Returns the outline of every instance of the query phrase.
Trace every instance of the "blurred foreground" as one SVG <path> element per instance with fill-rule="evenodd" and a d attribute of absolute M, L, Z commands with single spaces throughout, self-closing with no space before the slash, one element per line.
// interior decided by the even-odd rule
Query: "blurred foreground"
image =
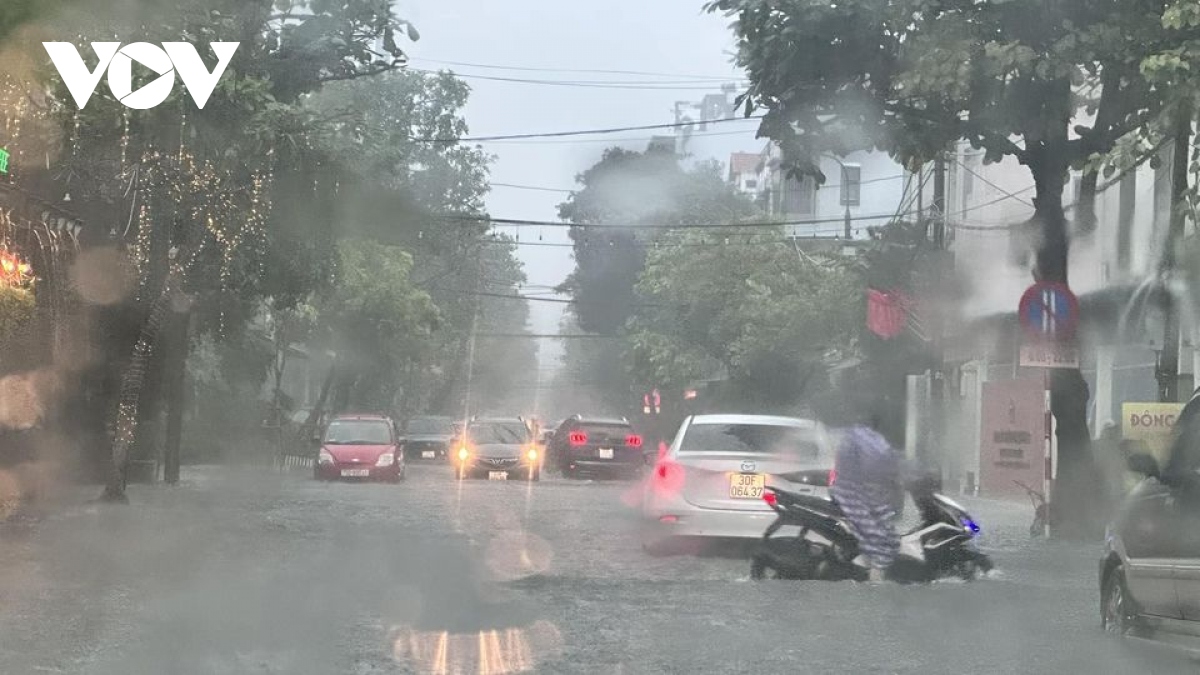
<path fill-rule="evenodd" d="M 996 576 L 978 582 L 909 587 L 810 582 L 749 582 L 746 560 L 721 556 L 650 558 L 636 541 L 635 483 L 571 482 L 547 475 L 540 484 L 472 482 L 456 484 L 443 465 L 417 465 L 401 485 L 318 484 L 302 469 L 283 474 L 255 468 L 186 468 L 180 487 L 130 486 L 131 508 L 88 504 L 95 491 L 58 493 L 43 513 L 19 514 L 0 530 L 0 673 L 359 673 L 633 673 L 828 672 L 887 673 L 1170 673 L 1196 670 L 1180 655 L 1138 642 L 1106 640 L 1098 628 L 1095 548 L 1028 540 L 1029 506 L 969 499 L 984 528 L 984 545 L 1000 565 Z"/>

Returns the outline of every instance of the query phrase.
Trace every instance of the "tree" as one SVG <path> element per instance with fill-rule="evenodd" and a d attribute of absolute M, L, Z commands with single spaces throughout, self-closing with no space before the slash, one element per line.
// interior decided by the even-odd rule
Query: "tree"
<path fill-rule="evenodd" d="M 1070 233 L 1062 198 L 1068 168 L 1087 168 L 1083 203 L 1076 213 L 1076 234 L 1090 232 L 1095 176 L 1088 159 L 1108 151 L 1118 138 L 1146 123 L 1162 106 L 1140 71 L 1142 58 L 1162 42 L 1162 1 L 1140 0 L 1120 3 L 1068 0 L 1022 0 L 962 3 L 907 0 L 882 4 L 865 0 L 831 3 L 808 0 L 715 0 L 706 7 L 733 15 L 739 43 L 738 62 L 746 68 L 753 84 L 744 99 L 747 110 L 767 109 L 759 133 L 778 141 L 797 172 L 818 174 L 817 160 L 822 154 L 881 149 L 913 168 L 934 159 L 954 141 L 965 140 L 986 152 L 986 162 L 1012 156 L 1028 169 L 1035 184 L 1035 214 L 1027 227 L 1037 233 L 1032 272 L 1035 278 L 1066 283 Z M 1058 370 L 1052 378 L 1052 411 L 1058 421 L 1062 521 L 1080 524 L 1087 519 L 1088 481 L 1093 474 L 1086 423 L 1087 387 L 1078 370 Z"/>
<path fill-rule="evenodd" d="M 469 389 L 476 400 L 501 401 L 533 390 L 519 386 L 534 374 L 535 353 L 533 341 L 507 338 L 471 340 L 472 329 L 479 333 L 524 333 L 528 312 L 525 302 L 497 296 L 516 295 L 525 280 L 511 238 L 488 235 L 483 200 L 487 190 L 488 156 L 479 147 L 462 144 L 418 142 L 413 139 L 459 137 L 469 131 L 462 114 L 470 89 L 450 73 L 396 72 L 365 82 L 335 83 L 310 98 L 309 106 L 338 121 L 320 142 L 335 162 L 346 167 L 354 182 L 337 219 L 348 233 L 402 246 L 414 256 L 413 276 L 437 305 L 441 319 L 419 361 L 411 361 L 403 373 L 402 417 L 430 408 L 441 412 L 460 411 Z M 465 380 L 472 356 L 475 364 L 469 388 Z M 450 220 L 452 215 L 469 216 L 475 220 Z"/>
<path fill-rule="evenodd" d="M 331 329 L 333 347 L 343 368 L 336 386 L 336 409 L 391 411 L 400 382 L 399 375 L 410 362 L 419 360 L 438 321 L 438 312 L 427 294 L 413 286 L 411 278 L 412 256 L 402 249 L 361 239 L 342 242 L 339 246 L 339 279 L 329 296 L 321 304 L 321 321 Z"/>
<path fill-rule="evenodd" d="M 646 265 L 647 253 L 655 246 L 660 234 L 670 228 L 729 223 L 744 219 L 756 211 L 753 204 L 724 181 L 719 162 L 706 162 L 686 170 L 673 151 L 653 148 L 641 153 L 610 147 L 598 163 L 575 178 L 581 187 L 559 206 L 559 217 L 582 226 L 570 228 L 577 268 L 559 288 L 571 294 L 574 301 L 571 310 L 580 330 L 607 335 L 619 335 L 637 308 L 635 286 Z M 614 408 L 631 394 L 632 383 L 619 357 L 623 350 L 616 341 L 587 340 L 571 345 L 573 373 L 586 382 L 598 385 L 601 399 Z"/>
<path fill-rule="evenodd" d="M 649 254 L 646 269 L 637 287 L 642 303 L 631 323 L 630 367 L 640 381 L 678 392 L 698 380 L 724 372 L 732 385 L 731 400 L 756 408 L 792 409 L 824 387 L 826 360 L 829 355 L 848 352 L 861 321 L 862 293 L 854 273 L 840 261 L 806 255 L 784 240 L 782 229 L 755 229 L 752 235 L 743 230 L 689 231 L 665 236 Z"/>
<path fill-rule="evenodd" d="M 84 36 L 137 34 L 142 41 L 241 42 L 228 71 L 202 112 L 179 87 L 167 101 L 153 110 L 130 112 L 101 86 L 84 111 L 74 110 L 60 84 L 51 106 L 63 129 L 65 166 L 55 192 L 74 192 L 76 208 L 98 221 L 130 223 L 118 236 L 137 266 L 141 288 L 130 314 L 141 328 L 121 331 L 131 338 L 112 345 L 108 363 L 124 368 L 118 406 L 118 431 L 106 497 L 123 499 L 125 462 L 140 419 L 154 416 L 154 405 L 141 406 L 141 384 L 156 382 L 163 364 L 153 357 L 162 321 L 159 310 L 171 293 L 185 293 L 196 297 L 201 330 L 235 330 L 248 320 L 261 297 L 298 299 L 327 283 L 333 263 L 333 225 L 339 176 L 321 164 L 327 158 L 313 145 L 313 136 L 330 122 L 304 106 L 302 98 L 328 83 L 384 73 L 404 64 L 398 36 L 418 37 L 414 28 L 393 14 L 390 0 L 352 0 L 337 3 L 320 0 L 210 0 L 204 3 L 163 2 L 139 8 L 139 13 L 64 20 L 63 28 Z M 300 264 L 266 265 L 287 260 Z"/>
<path fill-rule="evenodd" d="M 633 286 L 644 265 L 645 246 L 653 240 L 654 229 L 639 230 L 639 226 L 653 228 L 734 222 L 755 212 L 753 205 L 734 191 L 722 178 L 720 164 L 713 162 L 702 164 L 691 170 L 684 170 L 673 151 L 653 148 L 641 153 L 611 147 L 605 151 L 600 161 L 575 178 L 581 187 L 559 206 L 559 218 L 572 223 L 606 225 L 611 228 L 573 227 L 570 232 L 574 245 L 576 270 L 562 286 L 573 295 L 580 325 L 584 330 L 605 333 L 619 329 L 630 314 L 634 299 Z"/>

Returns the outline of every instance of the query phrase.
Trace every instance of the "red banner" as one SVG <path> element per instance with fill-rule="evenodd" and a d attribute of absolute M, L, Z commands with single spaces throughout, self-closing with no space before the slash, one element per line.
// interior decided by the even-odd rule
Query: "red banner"
<path fill-rule="evenodd" d="M 885 292 L 874 289 L 868 289 L 867 328 L 883 339 L 893 339 L 903 332 L 907 324 L 909 300 L 904 294 L 897 292 Z"/>

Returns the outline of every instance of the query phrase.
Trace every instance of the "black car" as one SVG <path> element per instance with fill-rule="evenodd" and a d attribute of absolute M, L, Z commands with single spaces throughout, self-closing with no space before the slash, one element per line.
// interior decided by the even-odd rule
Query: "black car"
<path fill-rule="evenodd" d="M 646 465 L 646 456 L 642 438 L 626 419 L 576 416 L 563 420 L 549 441 L 549 453 L 557 467 L 565 477 L 572 478 L 583 476 L 614 477 L 637 477 Z"/>
<path fill-rule="evenodd" d="M 486 478 L 490 480 L 519 480 L 539 481 L 543 458 L 528 426 L 524 421 L 518 418 L 490 418 L 486 419 L 473 419 L 467 426 L 460 439 L 461 443 L 455 451 L 452 460 L 459 478 Z"/>
<path fill-rule="evenodd" d="M 1175 641 L 1181 639 L 1200 646 L 1200 395 L 1193 395 L 1176 421 L 1175 434 L 1165 464 L 1161 465 L 1149 454 L 1135 454 L 1129 457 L 1129 468 L 1145 477 L 1126 497 L 1108 528 L 1099 570 L 1101 624 L 1110 633 L 1161 637 Z"/>
<path fill-rule="evenodd" d="M 402 440 L 406 459 L 414 461 L 446 460 L 450 451 L 451 441 L 454 435 L 454 421 L 451 417 L 435 416 L 414 417 L 407 423 Z"/>

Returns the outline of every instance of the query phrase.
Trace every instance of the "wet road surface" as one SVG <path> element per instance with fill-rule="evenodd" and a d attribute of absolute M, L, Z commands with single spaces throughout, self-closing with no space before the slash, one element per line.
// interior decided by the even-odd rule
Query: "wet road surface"
<path fill-rule="evenodd" d="M 196 674 L 251 673 L 615 673 L 853 672 L 858 673 L 1198 673 L 1196 666 L 1175 652 L 1105 638 L 1098 630 L 1094 548 L 1028 540 L 1029 505 L 968 500 L 984 529 L 983 545 L 1000 565 L 997 574 L 975 583 L 941 583 L 926 587 L 809 582 L 750 582 L 746 560 L 720 556 L 652 558 L 642 553 L 636 532 L 637 487 L 625 482 L 576 482 L 548 476 L 537 484 L 453 480 L 447 466 L 410 466 L 408 480 L 398 485 L 316 483 L 301 469 L 282 474 L 262 469 L 194 468 L 179 487 L 131 486 L 129 507 L 73 504 L 0 527 L 0 673 Z"/>

